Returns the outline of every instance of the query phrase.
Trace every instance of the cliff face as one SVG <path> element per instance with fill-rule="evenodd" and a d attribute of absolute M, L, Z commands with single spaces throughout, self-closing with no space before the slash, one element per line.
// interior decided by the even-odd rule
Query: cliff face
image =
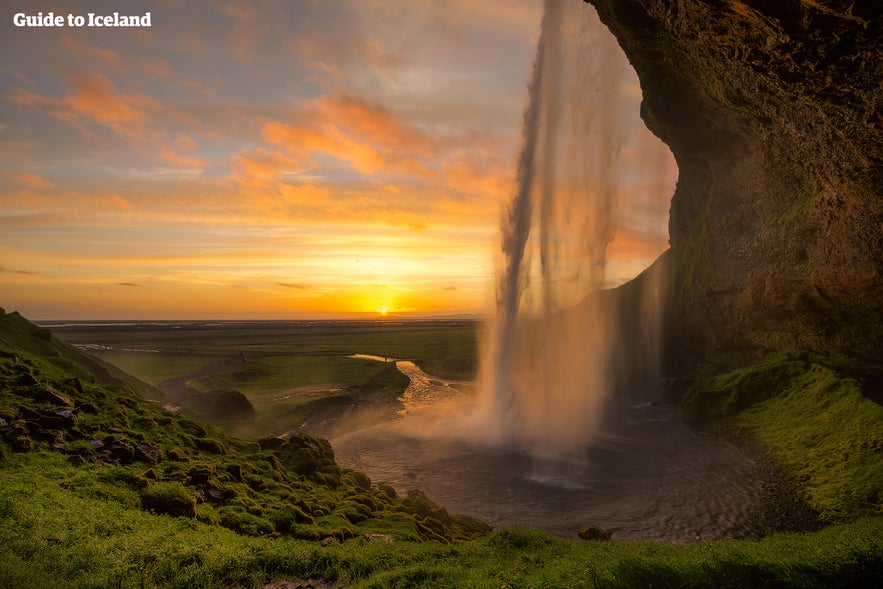
<path fill-rule="evenodd" d="M 614 32 L 640 78 L 644 94 L 642 115 L 649 128 L 671 147 L 681 173 L 671 207 L 669 271 L 671 290 L 670 323 L 679 340 L 704 346 L 797 347 L 873 358 L 883 349 L 883 40 L 883 5 L 877 0 L 746 0 L 592 0 L 603 22 Z"/>

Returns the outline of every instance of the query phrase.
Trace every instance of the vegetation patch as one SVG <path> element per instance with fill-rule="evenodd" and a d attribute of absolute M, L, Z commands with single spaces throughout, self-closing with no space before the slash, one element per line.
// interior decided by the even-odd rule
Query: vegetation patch
<path fill-rule="evenodd" d="M 800 497 L 827 522 L 836 522 L 862 516 L 883 514 L 883 408 L 864 394 L 865 383 L 860 379 L 844 376 L 845 366 L 836 360 L 795 353 L 782 353 L 757 364 L 703 379 L 691 390 L 684 402 L 685 419 L 694 424 L 705 424 L 760 446 L 779 464 L 796 487 Z"/>

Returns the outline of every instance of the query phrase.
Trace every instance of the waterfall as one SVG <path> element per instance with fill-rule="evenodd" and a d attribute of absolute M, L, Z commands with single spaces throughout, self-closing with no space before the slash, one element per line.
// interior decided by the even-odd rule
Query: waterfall
<path fill-rule="evenodd" d="M 607 284 L 608 247 L 616 231 L 616 207 L 622 172 L 619 154 L 627 130 L 620 125 L 622 102 L 620 94 L 629 65 L 617 44 L 590 7 L 579 1 L 546 0 L 535 60 L 529 84 L 514 196 L 503 216 L 501 227 L 501 254 L 498 265 L 496 314 L 485 346 L 480 387 L 480 414 L 485 435 L 491 442 L 516 446 L 540 457 L 579 458 L 599 431 L 604 404 L 611 387 L 611 353 L 617 345 L 614 314 L 601 291 Z"/>

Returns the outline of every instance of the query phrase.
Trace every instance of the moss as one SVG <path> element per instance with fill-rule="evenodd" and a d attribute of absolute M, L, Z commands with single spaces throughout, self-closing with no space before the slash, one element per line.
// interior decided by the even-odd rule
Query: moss
<path fill-rule="evenodd" d="M 711 199 L 709 198 L 704 208 L 691 227 L 683 250 L 676 263 L 675 272 L 675 281 L 678 286 L 678 290 L 675 296 L 675 305 L 677 309 L 682 309 L 691 304 L 699 293 L 710 282 L 711 270 L 710 266 L 711 254 L 710 221 L 711 217 Z"/>
<path fill-rule="evenodd" d="M 141 493 L 141 499 L 144 509 L 157 513 L 175 516 L 196 517 L 196 496 L 182 484 L 178 482 L 154 482 L 145 487 Z"/>
<path fill-rule="evenodd" d="M 272 534 L 274 530 L 273 524 L 268 520 L 250 513 L 244 509 L 239 507 L 227 507 L 219 511 L 219 520 L 221 525 L 242 534 L 252 536 L 262 536 Z"/>
<path fill-rule="evenodd" d="M 762 362 L 700 381 L 689 393 L 684 404 L 685 418 L 695 424 L 704 424 L 761 447 L 778 463 L 796 487 L 800 497 L 827 522 L 842 521 L 866 515 L 883 514 L 883 407 L 865 397 L 860 381 L 843 376 L 831 366 L 852 367 L 853 363 L 812 355 L 783 352 Z"/>

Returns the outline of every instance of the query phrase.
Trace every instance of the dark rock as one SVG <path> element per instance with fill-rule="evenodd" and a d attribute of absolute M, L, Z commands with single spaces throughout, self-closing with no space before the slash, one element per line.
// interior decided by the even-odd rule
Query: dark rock
<path fill-rule="evenodd" d="M 142 442 L 136 445 L 134 451 L 134 460 L 141 462 L 145 462 L 151 464 L 155 464 L 159 462 L 162 456 L 161 448 L 155 444 Z"/>
<path fill-rule="evenodd" d="M 65 381 L 67 385 L 68 385 L 76 392 L 81 394 L 84 393 L 84 389 L 82 383 L 79 378 L 72 378 Z"/>
<path fill-rule="evenodd" d="M 31 435 L 35 439 L 53 444 L 61 442 L 63 448 L 63 443 L 65 439 L 65 432 L 61 430 L 42 429 L 34 430 Z"/>
<path fill-rule="evenodd" d="M 24 372 L 16 379 L 15 384 L 21 387 L 31 387 L 40 383 L 30 372 Z"/>
<path fill-rule="evenodd" d="M 243 476 L 242 467 L 239 463 L 234 463 L 227 466 L 226 470 L 235 481 L 239 482 L 243 482 Z"/>
<path fill-rule="evenodd" d="M 606 541 L 610 540 L 612 535 L 610 531 L 604 529 L 599 527 L 587 527 L 580 530 L 578 533 L 579 538 L 586 540 L 595 540 Z"/>
<path fill-rule="evenodd" d="M 53 430 L 67 430 L 75 427 L 79 417 L 77 409 L 65 407 L 48 408 L 36 411 L 26 407 L 21 407 L 20 412 L 25 420 L 35 426 L 35 429 Z"/>
<path fill-rule="evenodd" d="M 50 404 L 58 406 L 74 407 L 70 400 L 50 388 L 38 388 L 36 389 L 32 389 L 33 398 L 40 403 Z"/>
<path fill-rule="evenodd" d="M 273 450 L 281 448 L 287 441 L 285 438 L 281 438 L 272 436 L 266 437 L 258 440 L 258 444 L 261 450 Z"/>
<path fill-rule="evenodd" d="M 134 448 L 129 444 L 122 441 L 115 441 L 105 446 L 104 451 L 109 457 L 111 461 L 121 465 L 131 464 L 134 460 Z"/>
<path fill-rule="evenodd" d="M 151 468 L 146 471 L 142 474 L 142 477 L 149 480 L 158 480 L 159 478 L 156 472 Z"/>
<path fill-rule="evenodd" d="M 187 481 L 189 485 L 201 487 L 207 486 L 214 473 L 209 469 L 192 469 L 187 474 Z"/>
<path fill-rule="evenodd" d="M 883 347 L 883 165 L 883 62 L 880 58 L 883 11 L 879 3 L 861 2 L 862 10 L 852 11 L 847 2 L 709 2 L 705 0 L 589 0 L 618 40 L 640 78 L 643 95 L 641 114 L 649 129 L 670 147 L 681 172 L 670 207 L 670 248 L 664 270 L 669 287 L 668 330 L 670 346 L 711 350 L 737 347 L 766 350 L 790 348 L 856 356 L 873 361 Z"/>
<path fill-rule="evenodd" d="M 13 439 L 10 441 L 10 445 L 13 450 L 17 452 L 26 452 L 32 449 L 33 444 L 30 438 L 22 436 Z"/>
<path fill-rule="evenodd" d="M 207 498 L 211 500 L 216 503 L 223 503 L 230 499 L 229 498 L 228 494 L 222 490 L 214 487 L 209 487 L 206 492 Z"/>
<path fill-rule="evenodd" d="M 77 408 L 78 408 L 80 412 L 94 415 L 98 414 L 99 410 L 97 406 L 92 403 L 85 403 L 81 404 L 77 404 Z"/>

